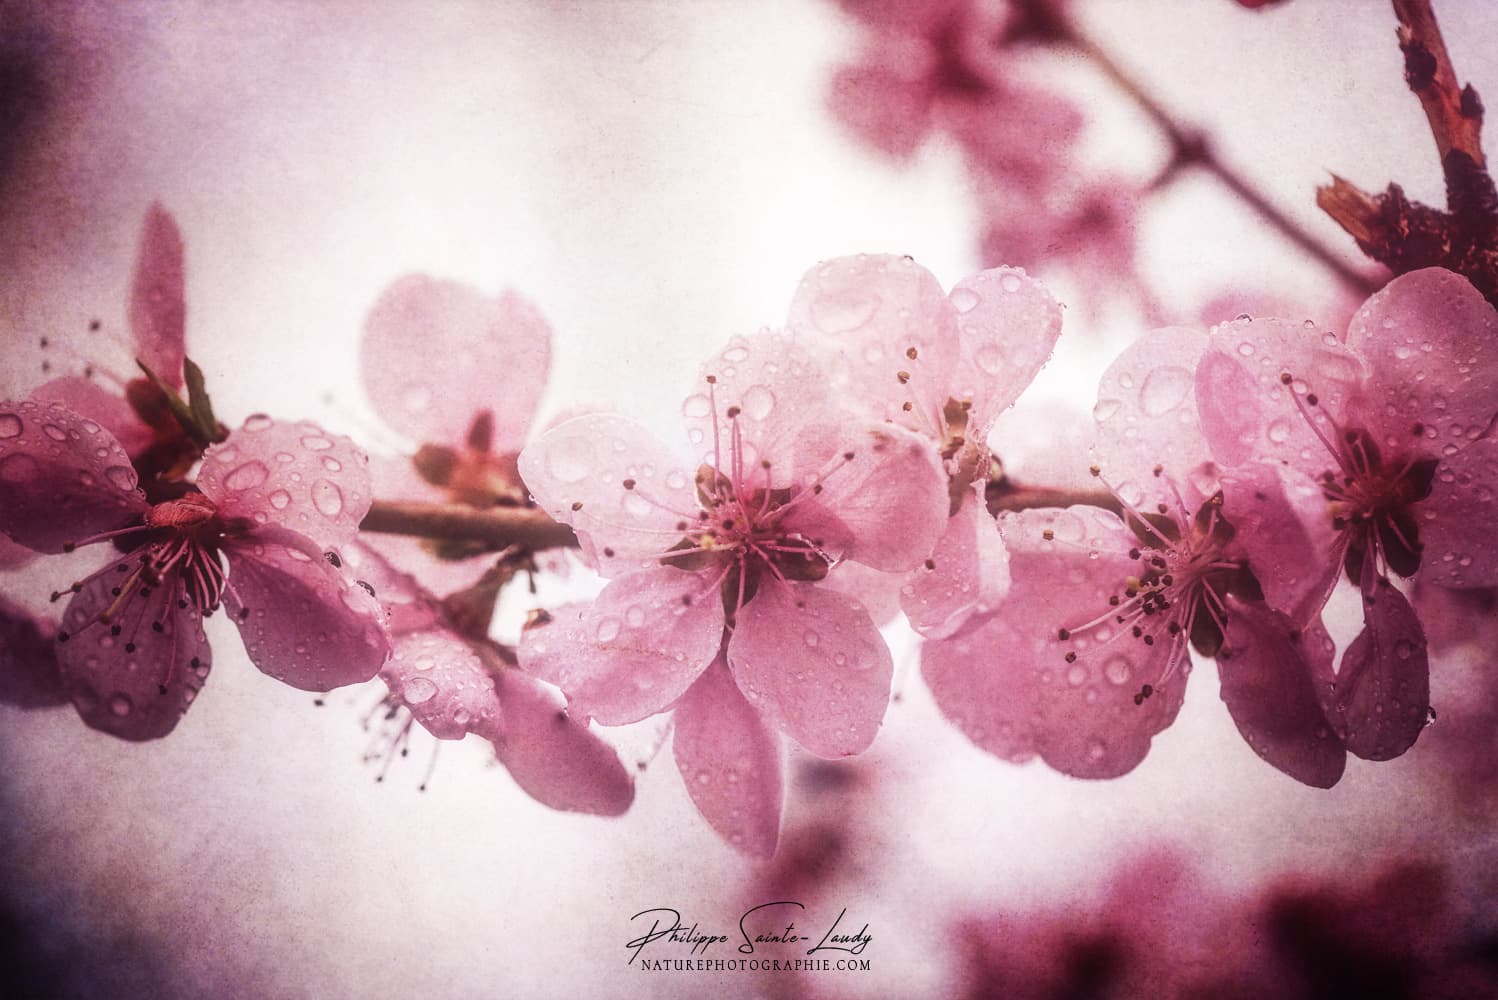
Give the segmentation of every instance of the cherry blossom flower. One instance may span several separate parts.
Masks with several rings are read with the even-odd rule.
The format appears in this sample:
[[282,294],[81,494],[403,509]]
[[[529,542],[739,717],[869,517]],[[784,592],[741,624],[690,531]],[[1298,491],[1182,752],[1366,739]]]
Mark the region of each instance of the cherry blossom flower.
[[[396,281],[386,289],[367,317],[361,355],[363,379],[370,400],[386,425],[419,444],[410,461],[375,461],[371,467],[381,496],[462,503],[479,508],[525,504],[529,499],[516,470],[516,458],[525,441],[548,376],[551,329],[533,305],[511,290],[493,299],[461,284],[413,273]],[[419,569],[421,577],[441,589],[455,589],[472,582],[476,572],[469,549],[389,535],[371,535],[365,540],[401,565]]]
[[997,268],[971,276],[945,294],[932,274],[908,257],[863,255],[822,262],[804,276],[791,305],[788,327],[819,351],[834,390],[876,418],[908,429],[925,438],[947,473],[950,519],[924,567],[914,571],[902,587],[901,605],[915,630],[933,638],[952,634],[973,612],[993,606],[1009,587],[1007,557],[983,499],[993,463],[986,442],[995,421],[1017,398],[1048,359],[1061,329],[1060,308],[1044,288],[1017,269]]
[[0,595],[0,702],[27,709],[42,708],[66,704],[68,700],[59,671],[54,644],[55,627]]
[[[520,471],[542,509],[576,529],[584,555],[610,582],[591,604],[556,611],[549,626],[526,631],[519,650],[522,666],[563,689],[573,710],[607,725],[632,723],[676,704],[686,732],[674,750],[698,808],[737,845],[756,854],[773,850],[782,782],[772,730],[782,730],[819,757],[841,757],[869,747],[887,708],[893,666],[889,652],[862,603],[825,585],[848,559],[889,573],[909,569],[927,556],[946,524],[947,483],[930,448],[915,434],[893,424],[871,425],[832,404],[824,376],[806,349],[782,333],[735,338],[706,368],[701,386],[682,405],[693,459],[683,463],[636,423],[610,413],[579,416],[550,429],[521,453]],[[717,796],[721,781],[741,789],[728,797]]]
[[[183,411],[174,412],[173,402],[181,405],[180,394],[191,389],[185,377],[190,369],[185,346],[184,258],[182,237],[173,217],[159,204],[151,204],[144,221],[128,312],[131,340],[127,347],[130,369],[124,374],[110,372],[97,362],[90,362],[83,375],[62,376],[41,385],[30,394],[33,400],[58,403],[104,427],[117,440],[148,483],[160,478],[181,479],[198,459],[209,441],[218,438],[216,422],[214,427],[184,426]],[[155,381],[136,370],[137,364],[149,370]],[[106,377],[116,385],[108,389],[98,381]],[[198,424],[212,414],[198,413]]]
[[1236,541],[1238,532],[1224,515],[1223,487],[1206,464],[1191,372],[1207,341],[1193,330],[1158,330],[1123,353],[1103,377],[1094,416],[1098,426],[1094,473],[1109,489],[1123,514],[1087,506],[1002,513],[998,523],[1011,556],[1012,590],[998,607],[949,638],[923,647],[922,671],[942,711],[978,745],[1007,760],[1022,761],[1038,755],[1055,769],[1078,777],[1113,778],[1132,770],[1147,754],[1152,738],[1175,719],[1191,669],[1190,648],[1219,659],[1225,702],[1252,749],[1271,764],[1310,784],[1331,785],[1341,774],[1346,755],[1321,716],[1310,659],[1325,654],[1320,630],[1300,627],[1264,604],[1259,582]]
[[359,580],[372,588],[388,613],[393,652],[379,673],[392,699],[437,739],[460,740],[471,732],[490,742],[517,784],[536,800],[554,809],[613,816],[625,813],[633,799],[633,781],[611,747],[565,710],[560,692],[516,668],[511,651],[482,635],[477,637],[455,622],[441,601],[360,541],[341,548],[342,559]]
[[1473,588],[1498,584],[1498,550],[1490,527],[1498,521],[1498,447],[1488,435],[1498,411],[1498,315],[1463,278],[1436,268],[1398,277],[1366,302],[1353,319],[1345,342],[1311,327],[1274,320],[1236,322],[1219,327],[1197,373],[1198,392],[1207,400],[1202,421],[1216,459],[1232,468],[1276,466],[1308,501],[1295,504],[1295,518],[1283,531],[1252,532],[1245,542],[1257,562],[1283,558],[1308,563],[1306,605],[1313,612],[1343,573],[1363,594],[1365,628],[1348,648],[1328,690],[1327,716],[1353,752],[1375,760],[1397,756],[1411,745],[1429,719],[1428,641],[1409,599],[1390,584],[1390,574],[1448,587]]
[[123,447],[99,423],[54,403],[0,403],[0,520],[9,536],[39,552],[56,554],[98,542],[110,542],[119,550],[102,568],[55,596],[71,595],[57,635],[57,660],[64,687],[85,723],[131,741],[155,738],[170,732],[200,690],[212,661],[201,618],[224,604],[239,628],[251,661],[272,677],[303,689],[322,690],[371,678],[390,652],[377,603],[324,560],[323,549],[351,538],[369,504],[365,457],[352,443],[308,423],[277,423],[261,415],[206,453],[195,488],[184,485],[174,498],[148,502]]

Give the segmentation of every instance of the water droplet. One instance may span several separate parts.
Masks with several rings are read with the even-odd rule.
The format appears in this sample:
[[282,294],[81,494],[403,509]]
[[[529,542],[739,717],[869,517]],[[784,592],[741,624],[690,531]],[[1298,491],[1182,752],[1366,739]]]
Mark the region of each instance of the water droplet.
[[755,385],[746,391],[742,398],[742,410],[753,420],[765,420],[773,410],[776,402],[775,397],[771,390],[762,385]]
[[318,434],[313,434],[301,437],[301,444],[310,450],[317,451],[324,451],[332,448],[335,444],[328,438]]
[[322,464],[325,469],[330,472],[338,472],[342,470],[342,464],[335,458],[331,456],[324,456],[322,459]]
[[242,429],[251,432],[260,432],[270,428],[274,425],[274,421],[267,415],[263,414],[255,414],[246,419]]
[[1151,370],[1140,390],[1140,405],[1145,414],[1151,416],[1160,416],[1171,411],[1185,401],[1192,387],[1194,379],[1192,373],[1183,368],[1172,366],[1165,366]]
[[879,300],[875,295],[841,294],[823,294],[811,305],[811,317],[814,324],[825,333],[834,334],[846,333],[857,329],[869,321],[878,309]]
[[642,519],[648,517],[652,511],[650,503],[636,493],[630,492],[625,494],[623,504],[625,511],[634,517]]
[[344,497],[338,486],[325,478],[315,481],[311,489],[311,494],[314,505],[320,513],[329,518],[337,517],[344,510]]
[[1022,284],[1018,276],[1011,274],[1005,274],[1001,279],[1000,284],[1004,291],[1011,293],[1018,292]]
[[1128,683],[1131,672],[1130,665],[1126,657],[1116,655],[1107,660],[1103,669],[1104,675],[1110,683],[1121,686]]
[[271,506],[277,510],[283,510],[288,507],[292,499],[289,493],[284,490],[276,490],[269,495],[268,500]]
[[1073,687],[1079,687],[1086,682],[1088,674],[1086,668],[1079,664],[1074,664],[1067,670],[1066,679],[1069,685]]
[[66,441],[68,436],[65,429],[54,424],[43,424],[43,433],[54,441],[62,442]]
[[19,416],[10,413],[0,414],[0,439],[12,438],[20,435],[23,429],[23,422]]
[[123,694],[117,694],[109,700],[109,708],[112,714],[118,717],[124,717],[129,715],[133,709],[133,704],[130,698]]
[[975,291],[966,287],[960,287],[953,290],[949,297],[952,304],[957,311],[964,314],[970,312],[980,304],[981,298]]
[[820,640],[820,636],[816,631],[808,629],[803,634],[803,641],[809,647],[816,647]]
[[990,343],[979,349],[974,359],[981,370],[990,375],[998,375],[1004,368],[1004,354],[996,345]]
[[637,628],[643,625],[645,621],[645,613],[642,608],[636,605],[628,608],[626,612],[626,621],[630,627]]
[[1411,658],[1414,652],[1414,646],[1409,640],[1399,640],[1395,645],[1395,652],[1397,657],[1402,660],[1407,660]]
[[711,402],[708,396],[701,394],[695,394],[688,397],[683,403],[682,412],[685,417],[692,418],[699,418],[708,416],[711,412]]
[[666,486],[671,490],[680,490],[685,488],[687,484],[686,476],[678,470],[673,470],[667,476],[665,480]]
[[1240,343],[1237,348],[1238,353],[1244,357],[1251,357],[1254,353],[1255,349],[1252,343],[1246,341]]
[[1114,399],[1099,399],[1093,410],[1094,421],[1101,423],[1107,421],[1117,413],[1121,407],[1121,401]]
[[417,677],[410,680],[404,685],[403,692],[404,701],[411,705],[421,704],[429,700],[437,694],[437,685],[426,677]]
[[1088,742],[1086,753],[1089,760],[1095,762],[1101,761],[1106,754],[1106,748],[1100,740],[1095,739]]
[[589,476],[592,471],[594,460],[594,449],[590,443],[577,437],[567,437],[557,442],[546,454],[546,466],[550,475],[564,484],[578,482]]
[[597,628],[595,636],[597,641],[601,643],[606,643],[616,639],[621,630],[621,624],[618,618],[609,616],[602,619]]
[[724,361],[735,364],[744,362],[749,356],[749,352],[745,347],[736,345],[723,352],[722,357]]
[[235,491],[251,489],[262,485],[269,476],[269,470],[261,461],[249,461],[232,470],[224,480],[224,485],[228,488]]
[[1291,425],[1287,418],[1278,418],[1268,425],[1266,433],[1270,441],[1277,444],[1281,444],[1288,440],[1291,434]]

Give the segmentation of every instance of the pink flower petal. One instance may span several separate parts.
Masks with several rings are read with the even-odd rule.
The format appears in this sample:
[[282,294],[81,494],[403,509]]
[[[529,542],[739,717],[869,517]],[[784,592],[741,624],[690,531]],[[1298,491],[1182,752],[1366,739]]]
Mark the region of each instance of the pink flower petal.
[[1217,659],[1222,684],[1221,695],[1241,735],[1262,759],[1295,779],[1313,787],[1330,788],[1339,780],[1345,768],[1346,752],[1325,718],[1316,688],[1318,680],[1330,673],[1334,648],[1318,621],[1299,632],[1290,618],[1256,602],[1248,604],[1230,596],[1226,647]]
[[1190,481],[1190,474],[1208,455],[1197,412],[1195,372],[1207,339],[1193,329],[1171,328],[1149,333],[1120,354],[1101,379],[1093,413],[1097,428],[1095,458],[1104,478],[1128,503],[1152,507],[1161,501],[1176,506],[1174,487]]
[[913,629],[926,638],[944,638],[954,633],[975,613],[990,611],[1004,596],[1010,587],[1008,555],[993,518],[975,492],[967,491],[957,514],[949,519],[947,529],[932,552],[928,566],[913,571],[903,594],[902,606]]
[[494,681],[504,712],[502,731],[475,730],[492,741],[499,758],[519,786],[534,799],[552,809],[605,816],[618,816],[627,811],[634,799],[634,781],[614,750],[564,709],[562,696],[554,689],[518,670],[503,670]]
[[[658,556],[680,540],[685,530],[677,526],[695,521],[699,509],[694,486],[696,470],[689,470],[647,430],[632,420],[613,414],[584,414],[547,431],[520,453],[519,466],[523,480],[538,504],[554,518],[575,528],[601,574],[609,577],[658,564]],[[624,488],[624,481],[633,481],[633,489]]]
[[[950,639],[928,642],[923,650],[923,674],[942,711],[979,746],[1006,759],[1020,761],[1037,754],[1058,771],[1082,778],[1113,778],[1133,770],[1147,754],[1153,736],[1171,724],[1180,706],[1190,665],[1183,654],[1171,676],[1163,676],[1173,647],[1168,640],[1146,647],[1108,619],[1109,599],[1138,567],[1126,554],[1138,541],[1114,514],[1093,508],[1077,507],[1066,510],[1036,510],[1003,515],[999,523],[1009,550],[1013,587],[993,614],[974,621]],[[1102,616],[1103,625],[1084,631],[1079,627]],[[1064,643],[1058,636],[1061,628],[1074,630]],[[1153,692],[1136,702],[1146,683]]]
[[843,560],[818,585],[844,594],[862,604],[878,627],[890,624],[901,614],[901,591],[905,584],[904,575],[876,570],[857,562]]
[[438,739],[459,740],[470,732],[478,732],[500,725],[501,705],[490,673],[468,642],[445,628],[431,628],[394,637],[390,658],[380,670],[380,677],[420,724]]
[[842,458],[822,478],[819,498],[802,502],[784,517],[784,527],[820,541],[826,550],[883,571],[900,572],[921,564],[946,529],[950,503],[946,476],[930,443],[905,429],[886,424],[843,439],[848,443]]
[[241,429],[207,450],[196,481],[201,491],[216,503],[223,518],[247,518],[257,525],[278,524],[307,537],[323,547],[336,546],[352,539],[370,506],[372,494],[367,455],[348,438],[328,432],[309,420],[286,424],[258,414],[249,418]]
[[180,391],[184,387],[185,324],[183,241],[174,219],[161,205],[153,203],[148,210],[143,229],[129,308],[129,321],[139,358],[167,384]]
[[272,527],[256,531],[250,538],[227,541],[222,548],[229,561],[229,584],[223,604],[239,627],[249,657],[265,674],[299,689],[321,691],[368,680],[376,675],[391,653],[391,642],[383,626],[383,613],[376,599],[329,564],[310,541],[284,529]]
[[65,546],[97,534],[122,527],[144,513],[148,505],[137,487],[137,476],[121,446],[98,422],[71,412],[58,404],[27,401],[0,403],[0,530],[17,542],[38,552],[61,553]]
[[76,414],[93,420],[114,436],[126,453],[137,457],[152,444],[155,438],[153,431],[140,417],[125,398],[116,392],[112,393],[89,379],[77,376],[64,376],[47,382],[32,391],[29,398],[40,403],[59,403]]
[[554,610],[551,624],[526,630],[517,652],[524,670],[561,688],[575,712],[606,725],[627,725],[659,712],[683,694],[716,655],[721,644],[724,621],[723,605],[710,575],[659,567],[616,578],[588,605]]
[[831,83],[829,102],[831,113],[859,139],[892,156],[903,159],[913,156],[930,129],[931,88],[927,80],[911,77],[904,67],[891,68],[884,61],[891,56],[907,55],[920,62],[921,47],[890,45],[876,49],[879,63],[870,61],[838,69]]
[[549,373],[551,328],[532,303],[510,290],[493,299],[460,284],[414,273],[398,280],[386,289],[366,320],[362,354],[364,385],[376,410],[391,427],[423,443],[456,444],[464,441],[474,418],[484,410],[494,414],[494,450],[513,453],[523,445]]
[[843,594],[808,584],[787,584],[764,578],[755,596],[739,612],[726,654],[735,679],[749,703],[811,752],[828,759],[851,755],[867,749],[876,735],[888,705],[893,669],[891,654],[864,607]]
[[118,600],[112,591],[121,577],[107,570],[96,575],[71,599],[60,626],[70,637],[56,646],[61,681],[86,725],[132,742],[154,739],[170,734],[199,692],[212,664],[211,652],[198,609],[189,602],[180,607],[178,579],[173,575],[146,595],[129,599],[107,623],[100,619]]
[[1412,425],[1423,424],[1427,438],[1446,444],[1463,445],[1482,436],[1498,411],[1498,314],[1463,276],[1438,268],[1430,268],[1398,276],[1363,305],[1349,327],[1347,345],[1365,356],[1369,364],[1368,391],[1376,404],[1368,409],[1370,418],[1377,421],[1387,446],[1406,446]]
[[[951,394],[950,384],[958,362],[957,313],[933,275],[910,258],[890,255],[861,255],[822,262],[804,276],[792,302],[787,326],[797,335],[829,355],[831,389],[838,398],[850,399],[878,419],[889,419],[934,438],[940,438],[942,408]],[[907,401],[915,405],[908,413],[902,408]]]
[[950,386],[952,398],[972,400],[968,436],[984,441],[1000,413],[1013,404],[1046,363],[1062,330],[1061,308],[1045,287],[1018,269],[1003,267],[982,271],[960,282],[950,293],[950,300],[957,312],[962,356]]
[[1429,497],[1418,506],[1423,550],[1420,575],[1423,581],[1447,587],[1466,588],[1498,586],[1498,490],[1498,439],[1488,438],[1473,443],[1443,461],[1437,470]]
[[0,570],[11,570],[24,567],[34,560],[38,556],[36,552],[13,541],[6,535],[0,533]]
[[[807,348],[784,333],[762,330],[751,337],[734,336],[726,347],[704,365],[695,391],[682,402],[682,413],[694,463],[712,467],[744,485],[785,487],[809,477],[837,452],[836,413],[831,406],[826,376]],[[769,470],[761,467],[762,460],[772,462]]]
[[42,708],[65,704],[69,699],[61,678],[54,645],[54,627],[0,596],[0,702],[25,709]]
[[378,550],[364,543],[362,539],[340,548],[341,561],[348,576],[373,594],[385,610],[388,631],[393,636],[431,629],[438,626],[443,611],[437,600],[410,575],[399,570]]
[[[1196,378],[1202,426],[1214,458],[1229,467],[1249,460],[1283,462],[1314,476],[1335,461],[1317,435],[1317,430],[1330,441],[1338,435],[1328,418],[1343,426],[1351,405],[1361,392],[1366,369],[1360,357],[1339,341],[1335,334],[1301,323],[1277,319],[1238,320],[1215,328]],[[1315,395],[1316,406],[1305,402]],[[1291,375],[1289,386],[1281,377]]]
[[679,772],[695,805],[714,830],[734,847],[756,858],[773,857],[778,842],[784,794],[781,741],[744,698],[720,655],[678,703],[674,713],[673,752]]
[[1307,622],[1317,616],[1343,570],[1336,547],[1339,540],[1327,511],[1327,502],[1319,485],[1278,465],[1251,462],[1224,476],[1224,514],[1235,530],[1231,546],[1246,555],[1270,607],[1288,614],[1294,621]]
[[1347,648],[1333,684],[1318,684],[1326,716],[1351,752],[1366,760],[1387,760],[1399,756],[1412,746],[1429,719],[1429,667],[1426,641],[1418,618],[1405,596],[1391,586],[1377,586],[1371,604],[1365,600],[1365,627]]

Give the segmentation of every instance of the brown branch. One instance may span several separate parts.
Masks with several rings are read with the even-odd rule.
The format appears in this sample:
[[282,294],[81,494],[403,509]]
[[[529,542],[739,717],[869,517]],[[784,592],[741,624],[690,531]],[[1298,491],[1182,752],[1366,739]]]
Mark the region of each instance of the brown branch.
[[1084,490],[1030,486],[1005,478],[988,484],[985,492],[986,504],[990,513],[995,515],[1005,511],[1018,511],[1040,508],[1054,508],[1084,505],[1102,508],[1121,514],[1123,509],[1117,498],[1107,490]]
[[360,527],[363,531],[414,536],[447,541],[478,542],[493,546],[496,550],[516,545],[531,550],[577,546],[578,542],[571,528],[555,521],[538,508],[498,507],[482,510],[461,504],[396,501],[375,501]]
[[1469,85],[1463,88],[1458,81],[1432,8],[1430,0],[1393,0],[1393,8],[1400,25],[1397,33],[1400,47],[1405,57],[1405,81],[1421,102],[1443,163],[1453,151],[1465,154],[1479,168],[1486,167],[1480,141],[1483,110],[1476,93]]

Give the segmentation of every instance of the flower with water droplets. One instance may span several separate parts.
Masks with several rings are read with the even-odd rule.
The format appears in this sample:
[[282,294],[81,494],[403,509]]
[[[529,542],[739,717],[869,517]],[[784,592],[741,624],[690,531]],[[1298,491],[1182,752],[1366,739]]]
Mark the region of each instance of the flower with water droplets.
[[1345,755],[1320,715],[1304,631],[1263,603],[1260,584],[1237,542],[1238,531],[1223,514],[1225,488],[1203,461],[1206,449],[1197,421],[1191,372],[1206,339],[1191,330],[1163,330],[1144,338],[1117,359],[1099,384],[1094,474],[1107,487],[1122,514],[1088,506],[1004,513],[998,522],[1010,551],[1014,585],[1004,602],[949,639],[925,644],[921,667],[940,707],[976,744],[1016,762],[1038,755],[1054,768],[1078,777],[1105,778],[1120,776],[1141,763],[1154,736],[1175,720],[1191,668],[1190,649],[1219,660],[1225,702],[1252,748],[1273,765],[1310,784],[1329,785],[1340,777]]
[[[827,585],[847,559],[887,572],[908,570],[926,557],[947,522],[946,479],[926,443],[901,427],[859,420],[832,404],[821,368],[794,338],[767,331],[735,340],[710,363],[683,408],[692,457],[684,462],[637,424],[611,413],[580,416],[553,427],[523,451],[519,467],[538,504],[577,531],[584,554],[610,582],[592,604],[554,611],[552,624],[526,632],[519,650],[522,666],[563,688],[574,711],[607,724],[628,724],[676,705],[705,721],[675,748],[683,773],[709,775],[686,782],[700,810],[742,848],[758,854],[773,850],[781,784],[772,731],[779,728],[817,755],[836,758],[868,748],[887,708],[893,664],[887,648],[862,604]],[[715,772],[754,792],[748,799],[707,796]],[[729,745],[744,748],[745,758],[731,769],[716,752]],[[754,821],[730,812],[753,808]]]
[[[527,438],[549,371],[551,329],[537,309],[513,290],[490,298],[467,286],[415,273],[396,280],[384,291],[366,319],[361,355],[363,383],[372,405],[386,424],[417,445],[410,459],[375,461],[371,466],[381,496],[466,504],[480,509],[527,504],[529,498],[516,470],[516,457]],[[452,542],[436,543],[387,535],[371,535],[368,541],[402,566],[418,568],[426,582],[456,589],[472,582],[477,570],[467,557],[484,553]]]
[[1498,446],[1490,435],[1498,409],[1498,314],[1463,277],[1440,269],[1428,269],[1397,277],[1360,307],[1344,340],[1311,327],[1277,320],[1241,321],[1217,327],[1197,373],[1198,392],[1204,399],[1203,424],[1215,458],[1242,478],[1267,481],[1266,466],[1300,498],[1279,531],[1254,532],[1245,542],[1257,562],[1278,559],[1304,567],[1304,614],[1315,612],[1342,575],[1362,594],[1365,628],[1348,648],[1334,677],[1322,685],[1328,717],[1354,753],[1374,760],[1395,757],[1411,746],[1429,719],[1428,645],[1418,616],[1391,576],[1460,589],[1498,585],[1498,549],[1492,527],[1498,520]]
[[946,472],[950,516],[942,536],[924,564],[905,579],[899,602],[914,628],[924,636],[940,638],[954,633],[972,613],[990,608],[1002,598],[1010,582],[1005,550],[983,500],[994,464],[986,442],[997,417],[1015,401],[1050,356],[1061,327],[1060,307],[1042,286],[1015,268],[994,268],[969,277],[945,294],[933,274],[906,256],[864,255],[822,262],[804,276],[791,307],[788,326],[819,355],[836,394],[875,418],[907,429],[924,438]]
[[352,537],[369,503],[366,458],[353,444],[310,423],[278,423],[259,415],[206,454],[194,487],[182,483],[173,498],[147,501],[124,449],[100,424],[54,403],[0,403],[0,527],[18,542],[42,553],[59,553],[102,542],[115,550],[102,568],[53,596],[71,596],[57,634],[57,660],[65,689],[87,724],[129,740],[155,739],[171,731],[199,691],[212,663],[201,619],[223,604],[239,628],[251,660],[265,673],[294,686],[317,691],[369,679],[390,651],[377,603],[325,560],[323,551]]
[[[186,356],[183,240],[174,218],[160,204],[151,204],[143,225],[128,311],[131,340],[122,347],[129,357],[125,373],[111,371],[100,359],[89,360],[82,374],[59,376],[31,392],[32,400],[57,403],[100,424],[117,440],[146,484],[183,478],[210,443],[223,435],[208,406],[198,370]],[[182,401],[184,391],[195,408]]]
[[379,674],[389,689],[389,699],[439,740],[460,740],[471,732],[488,741],[517,784],[536,800],[554,809],[612,816],[626,812],[634,797],[633,779],[611,747],[565,709],[559,691],[516,668],[512,651],[489,638],[485,628],[474,628],[456,620],[441,601],[363,542],[352,542],[340,551],[347,568],[375,593],[387,612],[393,652]]

